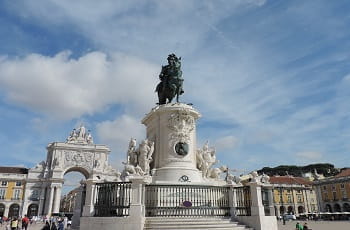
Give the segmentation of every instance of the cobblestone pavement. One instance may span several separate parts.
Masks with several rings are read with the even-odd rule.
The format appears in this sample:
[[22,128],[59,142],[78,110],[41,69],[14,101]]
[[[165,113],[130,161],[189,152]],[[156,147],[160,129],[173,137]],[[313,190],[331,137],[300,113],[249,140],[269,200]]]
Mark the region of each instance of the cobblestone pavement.
[[[41,230],[41,228],[45,225],[41,223],[35,223],[37,224],[33,224],[29,225],[27,229],[30,230]],[[0,225],[0,230],[6,230],[6,225],[4,224],[2,225]],[[22,227],[18,228],[21,229],[21,228]]]
[[[300,221],[298,222],[303,224],[306,222],[309,228],[313,230],[350,230],[350,221]],[[298,221],[287,221],[285,226],[280,220],[278,223],[278,230],[295,230],[295,226]]]

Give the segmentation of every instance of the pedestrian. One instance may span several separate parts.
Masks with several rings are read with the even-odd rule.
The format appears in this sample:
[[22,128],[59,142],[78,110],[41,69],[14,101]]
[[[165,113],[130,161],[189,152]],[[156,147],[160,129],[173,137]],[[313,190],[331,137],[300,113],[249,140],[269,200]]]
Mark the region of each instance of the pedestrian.
[[51,229],[49,230],[57,230],[57,227],[55,222],[52,222],[51,227]]
[[48,221],[47,222],[46,220],[45,225],[41,230],[50,230],[50,225]]
[[296,230],[303,230],[303,225],[298,222],[297,222],[296,226]]
[[11,221],[10,227],[11,225],[11,230],[17,230],[18,228],[18,221],[16,217],[14,217]]
[[22,230],[24,229],[27,230],[29,223],[29,219],[26,214],[22,219]]
[[303,230],[309,230],[308,225],[307,227],[307,223],[304,223]]
[[60,220],[58,223],[58,230],[64,230],[64,225],[63,220]]

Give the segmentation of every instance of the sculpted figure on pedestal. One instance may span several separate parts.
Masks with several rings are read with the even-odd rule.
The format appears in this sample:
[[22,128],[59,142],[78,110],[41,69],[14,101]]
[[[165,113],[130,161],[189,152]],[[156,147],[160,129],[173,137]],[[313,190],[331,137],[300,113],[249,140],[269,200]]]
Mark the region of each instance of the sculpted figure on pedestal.
[[152,160],[152,156],[154,149],[154,142],[149,141],[146,139],[142,141],[142,142],[139,146],[139,165],[147,176],[150,172],[150,163],[153,159]]
[[204,178],[209,178],[211,173],[210,170],[213,165],[217,163],[216,157],[215,154],[215,149],[209,147],[208,140],[203,147],[202,149],[197,150],[197,165],[198,169],[202,171],[202,174]]
[[123,164],[125,164],[124,175],[149,175],[150,173],[150,163],[152,160],[152,155],[154,151],[154,142],[149,141],[146,139],[142,141],[137,150],[136,147],[136,139],[132,138],[131,138],[128,149],[127,154],[127,162]]
[[176,101],[179,102],[179,95],[183,94],[184,92],[182,87],[183,83],[182,73],[181,68],[181,57],[179,58],[174,54],[170,54],[167,59],[168,61],[168,65],[162,67],[161,74],[160,72],[159,78],[161,82],[157,85],[156,90],[157,94],[158,92],[159,105],[165,104],[167,103],[171,103],[174,97],[176,96]]

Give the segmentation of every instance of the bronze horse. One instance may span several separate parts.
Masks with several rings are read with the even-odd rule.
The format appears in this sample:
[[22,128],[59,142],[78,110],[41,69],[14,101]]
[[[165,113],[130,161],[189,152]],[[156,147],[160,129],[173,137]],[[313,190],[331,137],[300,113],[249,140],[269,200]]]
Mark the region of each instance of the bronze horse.
[[176,101],[179,102],[179,95],[183,94],[184,92],[182,87],[183,83],[182,73],[181,68],[181,61],[180,63],[181,58],[177,58],[174,54],[170,54],[168,57],[168,65],[162,67],[161,74],[160,72],[159,79],[162,81],[157,85],[156,90],[157,94],[158,92],[159,105],[165,104],[167,103],[171,103],[174,97],[176,96]]

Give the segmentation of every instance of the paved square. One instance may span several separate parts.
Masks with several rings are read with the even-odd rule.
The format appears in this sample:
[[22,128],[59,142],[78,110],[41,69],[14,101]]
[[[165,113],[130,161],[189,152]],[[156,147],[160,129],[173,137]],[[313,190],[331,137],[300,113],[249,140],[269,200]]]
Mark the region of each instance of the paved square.
[[[299,221],[299,223],[305,224],[303,223],[307,222],[309,228],[313,230],[350,230],[350,221]],[[285,226],[280,220],[278,223],[278,230],[295,230],[295,226],[298,221],[287,221]]]

